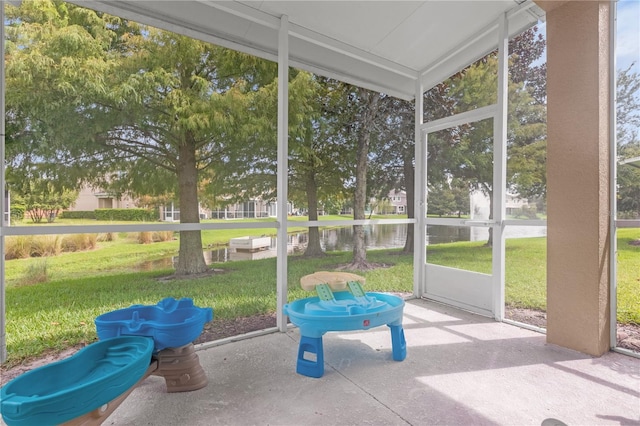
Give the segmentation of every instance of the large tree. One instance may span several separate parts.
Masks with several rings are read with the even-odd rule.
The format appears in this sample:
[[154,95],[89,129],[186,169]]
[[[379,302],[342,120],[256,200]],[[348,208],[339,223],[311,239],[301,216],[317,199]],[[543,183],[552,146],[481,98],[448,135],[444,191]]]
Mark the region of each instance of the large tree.
[[[355,113],[351,127],[355,140],[355,148],[354,187],[354,203],[353,214],[354,220],[364,220],[367,201],[367,175],[371,142],[377,118],[380,111],[381,100],[385,95],[365,89],[354,87],[349,94]],[[343,269],[360,270],[366,270],[374,267],[366,260],[366,249],[363,225],[353,225],[353,258],[350,264],[344,266]]]
[[616,134],[618,147],[623,147],[627,145],[640,144],[640,74],[633,71],[635,64],[634,62],[625,69],[618,70],[617,75],[616,108],[617,130]]
[[[260,142],[248,113],[260,114],[252,105],[252,93],[262,90],[264,81],[272,81],[273,67],[265,62],[186,37],[129,22],[61,2],[23,2],[20,9],[10,9],[8,16],[11,26],[7,62],[7,94],[8,116],[21,126],[24,131],[11,135],[12,155],[9,159],[13,174],[33,169],[36,163],[43,176],[77,186],[88,181],[122,191],[149,195],[173,193],[178,197],[182,223],[199,223],[198,183],[206,170],[241,159],[236,153],[250,140]],[[181,231],[177,275],[199,274],[207,270],[203,257],[200,231]]]
[[[415,114],[414,103],[385,96],[381,102],[380,110],[375,127],[375,144],[371,150],[370,163],[370,181],[371,193],[373,197],[386,196],[391,189],[404,190],[406,193],[408,218],[414,218],[415,190]],[[429,90],[424,93],[424,121],[426,122],[452,114],[455,102],[448,94],[449,87],[446,81]],[[443,183],[446,169],[445,158],[442,154],[445,146],[451,145],[455,134],[448,132],[442,138],[430,140],[427,154],[429,161],[431,184],[439,185]],[[409,223],[403,253],[412,253],[414,248],[414,225]]]
[[[406,211],[408,218],[414,218],[414,124],[414,103],[390,97],[384,97],[381,101],[371,152],[367,187],[369,188],[370,197],[376,199],[386,199],[392,190],[405,190],[407,205]],[[408,253],[413,252],[413,224],[409,224],[403,252]]]
[[[534,27],[509,42],[511,91],[512,98],[520,102],[518,106],[510,109],[513,119],[510,124],[510,188],[526,196],[543,196],[545,185],[545,142],[540,136],[544,131],[544,116],[546,63],[538,61],[544,51],[545,41]],[[407,210],[409,219],[414,217],[414,104],[391,98],[385,98],[376,125],[378,145],[372,148],[370,181],[383,195],[390,188],[405,189],[407,194]],[[477,180],[467,178],[473,169],[479,173],[480,163],[484,162],[487,169],[491,147],[474,146],[480,155],[470,169],[469,163],[474,161],[474,153],[462,151],[464,141],[468,150],[470,141],[461,139],[472,132],[478,134],[472,126],[460,126],[460,128],[448,129],[430,135],[427,155],[429,164],[428,185],[434,188],[450,188],[456,200],[456,211],[468,211],[468,190],[478,187]],[[424,93],[424,122],[442,118],[475,106],[473,102],[480,101],[482,105],[495,102],[495,66],[489,62],[495,61],[495,52]],[[413,252],[413,225],[409,225],[404,251]],[[491,171],[481,179],[490,183],[484,187],[490,190]],[[466,197],[464,197],[463,179],[467,182]],[[484,124],[485,133],[491,132],[491,127]],[[486,144],[491,144],[489,135],[483,139]],[[518,99],[526,92],[525,99]],[[465,173],[457,173],[462,168]]]
[[[290,82],[289,147],[289,199],[307,208],[309,220],[314,221],[318,220],[318,211],[323,202],[331,197],[341,197],[345,190],[344,183],[347,177],[349,160],[352,156],[349,152],[350,145],[345,140],[344,125],[349,116],[347,99],[343,96],[346,85],[342,83],[303,72],[297,72]],[[321,247],[318,227],[310,227],[308,243],[304,256],[315,257],[325,255]]]
[[[545,107],[536,103],[529,90],[524,84],[511,81],[509,87],[507,150],[507,189],[524,197],[544,196],[546,187],[545,173],[546,141]],[[459,142],[451,152],[452,175],[467,182],[469,189],[479,190],[489,198],[491,219],[493,210],[493,168],[494,162],[493,141],[493,121],[489,119],[469,124],[464,128]],[[464,111],[476,105],[487,105],[495,102],[496,72],[497,59],[490,55],[485,61],[477,62],[465,70],[452,84],[452,94],[457,100],[457,107]],[[488,245],[493,244],[490,232]]]
[[[351,86],[292,68],[289,72],[289,105],[288,200],[298,208],[307,210],[310,221],[318,220],[319,209],[325,209],[346,197],[345,182],[349,177],[352,154],[348,128],[351,122],[351,112],[347,92]],[[277,84],[267,85],[268,90],[258,94],[254,103],[258,109],[265,112],[260,120],[254,120],[255,135],[260,135],[263,141],[250,141],[242,151],[236,151],[237,156],[248,166],[240,171],[227,168],[215,170],[215,176],[210,176],[210,189],[223,189],[215,203],[229,203],[245,200],[250,196],[258,196],[265,200],[275,200],[277,165],[276,158],[275,121],[267,118],[276,116]],[[309,257],[323,256],[318,227],[313,226],[309,228],[308,241],[304,256]],[[210,194],[209,200],[214,202],[215,194]]]
[[[621,160],[640,157],[640,74],[632,71],[634,64],[631,64],[628,68],[619,70],[617,74],[617,103],[616,107],[617,119],[617,157]],[[617,209],[619,218],[640,218],[640,169],[629,165],[620,165],[617,171]]]
[[[510,77],[508,86],[507,165],[507,189],[523,197],[532,198],[544,198],[546,191],[546,128],[545,115],[546,109],[545,80],[546,68],[544,63],[535,65],[544,49],[544,41],[533,28],[512,40],[509,45]],[[451,176],[464,180],[471,190],[479,190],[489,197],[491,215],[493,210],[493,120],[485,120],[460,127],[458,141],[447,154]],[[497,60],[495,51],[449,79],[450,95],[454,100],[458,113],[480,106],[492,104],[496,102]],[[490,231],[488,245],[492,245],[492,235]]]

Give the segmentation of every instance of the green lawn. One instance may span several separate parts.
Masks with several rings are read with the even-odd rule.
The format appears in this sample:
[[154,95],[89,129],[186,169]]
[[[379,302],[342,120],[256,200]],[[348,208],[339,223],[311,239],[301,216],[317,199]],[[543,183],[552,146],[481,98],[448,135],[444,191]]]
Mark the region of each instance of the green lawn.
[[[102,313],[136,304],[154,304],[164,297],[191,297],[198,306],[214,307],[214,319],[232,318],[276,311],[276,259],[232,262],[214,265],[224,272],[205,278],[176,281],[160,281],[156,278],[171,274],[168,268],[146,272],[131,272],[143,261],[163,258],[177,253],[178,243],[173,241],[141,245],[130,235],[121,234],[114,242],[99,242],[96,251],[68,253],[48,258],[11,260],[6,262],[7,289],[6,298],[8,365],[14,365],[26,359],[40,356],[46,351],[63,349],[81,342],[92,342],[95,338],[94,318]],[[506,300],[508,304],[539,309],[546,309],[546,238],[507,239],[506,260]],[[640,238],[640,229],[619,229],[618,249],[618,321],[640,323],[640,247],[627,244]],[[369,251],[368,258],[372,262],[391,263],[392,267],[366,272],[367,290],[412,292],[413,256],[392,254],[390,250]],[[489,273],[491,269],[491,250],[480,243],[455,243],[430,246],[428,252],[429,262]],[[301,276],[320,270],[328,270],[351,260],[351,253],[331,253],[323,259],[307,259],[291,255],[288,264],[289,301],[308,296],[298,285]],[[226,243],[232,236],[249,235],[250,229],[203,231],[204,244]],[[24,278],[36,262],[45,263],[48,281],[37,284],[24,284]],[[265,233],[265,229],[256,229],[257,236]]]
[[634,228],[627,229],[618,229],[617,234],[617,316],[619,322],[624,323],[633,323],[640,324],[640,245],[632,245],[631,242],[640,242],[640,229]]
[[[508,239],[506,243],[505,290],[505,303],[518,307],[546,310],[546,238],[523,238],[521,239]],[[640,324],[640,245],[633,245],[629,242],[640,241],[640,228],[618,229],[617,248],[617,317],[619,322]],[[484,242],[463,242],[428,247],[428,262],[484,273],[491,273],[491,248],[484,246]]]
[[[104,271],[97,276],[82,269],[89,269],[87,262],[76,262],[65,260],[65,264],[76,271],[76,276],[70,272],[63,278],[37,285],[8,285],[6,298],[8,363],[14,364],[30,357],[36,357],[51,349],[58,350],[82,342],[92,342],[95,338],[94,318],[102,313],[136,304],[154,304],[166,297],[191,297],[197,306],[210,306],[214,308],[214,319],[232,318],[276,311],[276,259],[265,260],[232,262],[214,265],[225,272],[205,278],[188,280],[158,281],[158,277],[169,275],[171,270],[131,273]],[[385,291],[411,291],[412,260],[410,256],[392,256],[395,264],[392,268],[378,270],[365,274],[369,280],[367,288]],[[302,276],[319,270],[330,269],[338,264],[348,262],[351,258],[351,253],[339,253],[320,259],[308,260],[293,256],[289,263],[289,299],[293,300],[310,295],[299,288],[299,281]],[[388,251],[371,252],[368,259],[382,262],[389,258]],[[76,258],[77,254],[68,254],[59,258]],[[58,262],[56,258],[50,260],[52,264]],[[92,253],[98,255],[101,249]]]
[[[505,288],[505,300],[507,304],[515,306],[542,310],[546,309],[546,238],[523,238],[519,239],[508,239],[506,243]],[[462,242],[429,246],[427,252],[428,262],[435,264],[489,274],[492,269],[492,247],[484,247],[485,241],[479,242]]]

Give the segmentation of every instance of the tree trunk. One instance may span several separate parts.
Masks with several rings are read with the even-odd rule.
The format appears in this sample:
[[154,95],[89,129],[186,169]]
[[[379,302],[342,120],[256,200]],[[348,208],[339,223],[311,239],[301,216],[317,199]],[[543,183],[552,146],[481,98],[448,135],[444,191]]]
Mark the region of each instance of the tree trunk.
[[366,254],[366,249],[364,233],[364,226],[360,225],[353,225],[353,236],[354,240],[353,255],[352,265],[351,265],[350,269],[368,269],[367,265]]
[[[179,148],[179,155],[177,173],[179,196],[180,218],[180,223],[199,223],[199,206],[197,192],[197,181],[198,175],[196,165],[196,157],[194,145],[187,143],[182,143]],[[208,268],[204,260],[201,233],[200,231],[180,231],[178,264],[177,265],[175,274],[180,276],[198,274],[208,271]]]
[[[403,164],[407,205],[407,215],[409,219],[415,218],[414,204],[415,202],[415,170],[411,158],[404,157]],[[414,224],[408,224],[407,229],[407,235],[402,253],[409,254],[414,252]]]
[[[376,115],[377,115],[380,97],[378,93],[371,92],[365,89],[360,89],[359,94],[364,104],[363,111],[361,117],[361,127],[358,135],[356,163],[356,185],[354,197],[354,220],[358,220],[365,219],[366,196],[367,192],[366,182],[369,150],[371,133]],[[366,249],[364,235],[364,227],[361,225],[353,225],[353,234],[354,242],[353,247],[353,259],[349,269],[369,269],[370,267],[367,262],[366,257]]]
[[[493,220],[493,195],[492,191],[488,191],[487,193],[489,198],[489,220]],[[492,247],[493,243],[493,228],[489,227],[488,231],[489,233],[488,240],[485,246],[490,247]]]
[[[309,220],[314,221],[318,220],[318,213],[317,184],[315,180],[315,174],[311,172],[307,175],[306,182],[306,187],[307,195]],[[318,257],[326,255],[322,250],[320,242],[319,230],[318,227],[309,227],[308,242],[304,255],[304,257]]]

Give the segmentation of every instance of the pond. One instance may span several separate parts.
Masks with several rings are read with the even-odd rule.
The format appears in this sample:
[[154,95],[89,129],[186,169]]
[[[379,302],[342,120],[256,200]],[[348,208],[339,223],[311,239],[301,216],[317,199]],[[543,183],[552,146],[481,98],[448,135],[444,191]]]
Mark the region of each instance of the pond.
[[[404,247],[407,234],[407,224],[396,224],[392,225],[365,225],[365,244],[368,249],[391,249]],[[488,239],[488,227],[473,227],[473,228],[453,226],[429,225],[427,229],[427,244],[434,244],[449,243],[461,241],[481,241]],[[254,252],[240,251],[224,246],[203,251],[206,264],[242,260],[254,260],[275,257],[277,256],[277,238],[272,235],[270,248]],[[351,226],[337,228],[325,229],[320,230],[321,247],[326,251],[351,251],[353,247],[353,230]],[[506,230],[507,238],[537,237],[546,235],[546,227],[508,226]],[[305,251],[308,241],[308,232],[297,232],[288,235],[287,250],[289,254],[297,254]],[[166,258],[141,264],[140,269],[145,270],[172,266],[175,258]]]

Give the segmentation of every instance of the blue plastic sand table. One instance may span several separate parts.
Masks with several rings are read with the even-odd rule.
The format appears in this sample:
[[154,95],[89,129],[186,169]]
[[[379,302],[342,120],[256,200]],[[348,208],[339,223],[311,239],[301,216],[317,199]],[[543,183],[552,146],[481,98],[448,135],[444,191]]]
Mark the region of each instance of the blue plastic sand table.
[[85,347],[69,358],[26,372],[5,385],[0,391],[0,408],[4,422],[10,426],[31,426],[54,425],[66,422],[98,408],[122,394],[137,383],[144,375],[150,365],[153,348],[153,339],[136,336],[128,336],[103,340]]
[[201,333],[205,323],[213,320],[213,309],[195,307],[192,300],[187,298],[179,299],[167,298],[152,306],[137,305],[100,315],[95,320],[99,341],[84,348],[69,358],[32,370],[17,377],[0,389],[0,412],[5,423],[10,426],[53,425],[69,421],[98,409],[126,392],[145,376],[151,364],[153,354],[166,348],[180,348],[193,342]]
[[[370,292],[365,293],[358,282],[349,282],[347,291],[332,292],[331,288],[326,284],[320,284],[316,286],[317,297],[304,298],[285,305],[284,309],[293,324],[299,327],[301,336],[299,347],[296,371],[300,374],[317,378],[323,376],[324,370],[322,336],[329,331],[339,331],[362,330],[387,324],[391,329],[392,347],[392,356],[395,361],[403,361],[406,356],[406,343],[402,326],[402,321],[404,302],[402,298],[390,294]],[[305,354],[313,354],[316,359],[309,359]]]
[[213,308],[202,308],[195,306],[191,298],[183,298],[179,300],[171,298],[165,298],[156,305],[133,305],[127,308],[114,311],[98,316],[95,321],[98,337],[102,339],[126,335],[132,335],[152,337],[155,343],[154,353],[170,347],[176,348],[189,344],[199,337],[205,323],[212,321],[213,317]]

